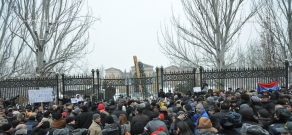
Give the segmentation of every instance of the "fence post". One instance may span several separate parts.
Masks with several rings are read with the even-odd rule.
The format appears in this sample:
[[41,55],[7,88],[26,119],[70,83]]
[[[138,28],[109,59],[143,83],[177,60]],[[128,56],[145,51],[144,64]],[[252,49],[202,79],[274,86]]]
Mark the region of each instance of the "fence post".
[[126,81],[126,89],[127,97],[129,97],[129,78],[127,76]]
[[[94,78],[94,74],[95,70],[93,69],[91,70],[92,74],[92,94],[91,95],[93,95],[95,90],[94,85],[95,85]],[[93,96],[91,96],[91,97],[92,97]]]
[[285,60],[285,74],[286,84],[285,84],[287,89],[288,89],[288,85],[289,75],[288,71],[289,73],[289,64],[288,60]]
[[203,68],[204,67],[200,66],[200,87],[202,87],[203,78],[202,77],[203,72]]
[[97,97],[99,101],[100,97],[99,95],[101,94],[99,94],[100,92],[100,86],[99,73],[99,69],[96,69],[97,79],[97,88],[98,86],[97,91]]
[[62,93],[64,97],[65,94],[65,74],[63,73],[61,74],[62,78]]
[[157,97],[159,96],[159,69],[160,68],[156,67],[156,85]]
[[193,87],[196,87],[196,68],[193,68],[193,76],[194,74],[193,83]]
[[164,85],[163,80],[163,74],[164,74],[163,70],[163,66],[161,66],[161,74],[160,72],[161,78],[161,86],[163,87],[161,87],[164,92],[163,85]]
[[57,89],[57,93],[55,97],[57,98],[57,105],[59,105],[59,89],[58,76],[60,74],[56,73],[56,77]]

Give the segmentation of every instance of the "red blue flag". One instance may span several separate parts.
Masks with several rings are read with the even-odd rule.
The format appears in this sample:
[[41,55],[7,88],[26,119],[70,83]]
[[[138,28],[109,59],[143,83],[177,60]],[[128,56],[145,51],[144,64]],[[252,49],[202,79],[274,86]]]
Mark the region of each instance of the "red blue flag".
[[261,92],[263,90],[279,90],[279,85],[277,80],[272,82],[266,83],[258,83],[258,92]]

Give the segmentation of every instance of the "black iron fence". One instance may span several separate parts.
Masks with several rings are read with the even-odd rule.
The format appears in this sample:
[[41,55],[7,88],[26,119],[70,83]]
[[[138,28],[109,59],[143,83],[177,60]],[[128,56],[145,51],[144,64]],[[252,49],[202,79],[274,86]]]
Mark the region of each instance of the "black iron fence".
[[[99,75],[99,70],[92,70],[90,75],[71,76],[63,74],[59,75],[57,74],[53,77],[49,77],[43,78],[39,77],[35,78],[30,78],[10,79],[0,80],[0,97],[5,98],[10,98],[20,94],[17,103],[24,104],[28,103],[28,90],[34,90],[43,87],[49,87],[53,88],[53,97],[57,103],[59,98],[66,94],[69,97],[75,97],[76,93],[85,97],[89,97],[94,100],[117,98],[120,96],[135,97],[141,97],[156,96],[160,88],[166,92],[169,90],[177,90],[183,93],[193,90],[193,87],[202,87],[204,82],[208,84],[208,89],[216,89],[239,88],[249,90],[257,88],[257,83],[261,82],[265,83],[277,80],[279,81],[279,85],[288,87],[289,83],[289,77],[291,77],[289,69],[289,64],[287,61],[284,67],[262,68],[252,68],[230,69],[219,70],[215,69],[208,70],[201,67],[187,70],[177,71],[164,71],[164,68],[156,68],[153,75],[141,78],[137,78],[132,75],[126,77],[114,78],[104,78]],[[147,91],[141,91],[147,89]]]

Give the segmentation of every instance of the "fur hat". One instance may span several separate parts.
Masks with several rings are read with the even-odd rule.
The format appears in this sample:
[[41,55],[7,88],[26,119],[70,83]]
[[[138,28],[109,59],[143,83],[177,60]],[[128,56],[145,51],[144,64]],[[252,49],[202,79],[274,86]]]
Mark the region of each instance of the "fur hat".
[[209,130],[199,129],[197,131],[196,129],[196,134],[201,135],[216,135],[216,133],[212,131]]
[[186,112],[189,111],[193,110],[192,109],[191,105],[187,104],[183,106],[183,110]]
[[247,135],[256,135],[254,134],[261,135],[269,135],[269,132],[268,132],[261,127],[257,125],[253,125],[246,123],[245,122],[242,126],[241,130],[240,131],[242,134]]
[[209,102],[214,102],[214,98],[212,97],[208,97],[207,100]]
[[162,106],[160,109],[160,111],[167,111],[167,107],[166,106]]
[[233,118],[230,116],[224,116],[220,118],[220,123],[221,127],[225,128],[223,129],[229,128],[233,128],[235,126],[235,122]]
[[229,112],[225,115],[229,117],[230,117],[234,120],[236,124],[239,123],[241,123],[242,117],[242,115],[238,113],[234,112]]

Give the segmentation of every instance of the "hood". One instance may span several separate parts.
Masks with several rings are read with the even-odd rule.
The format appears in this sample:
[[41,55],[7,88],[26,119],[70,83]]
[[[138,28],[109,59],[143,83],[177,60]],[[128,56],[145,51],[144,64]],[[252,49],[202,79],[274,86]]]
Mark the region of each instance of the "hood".
[[217,129],[213,128],[212,125],[211,120],[208,118],[204,117],[200,117],[199,119],[197,128],[199,129],[203,129],[208,130],[216,132],[214,133],[218,132]]

